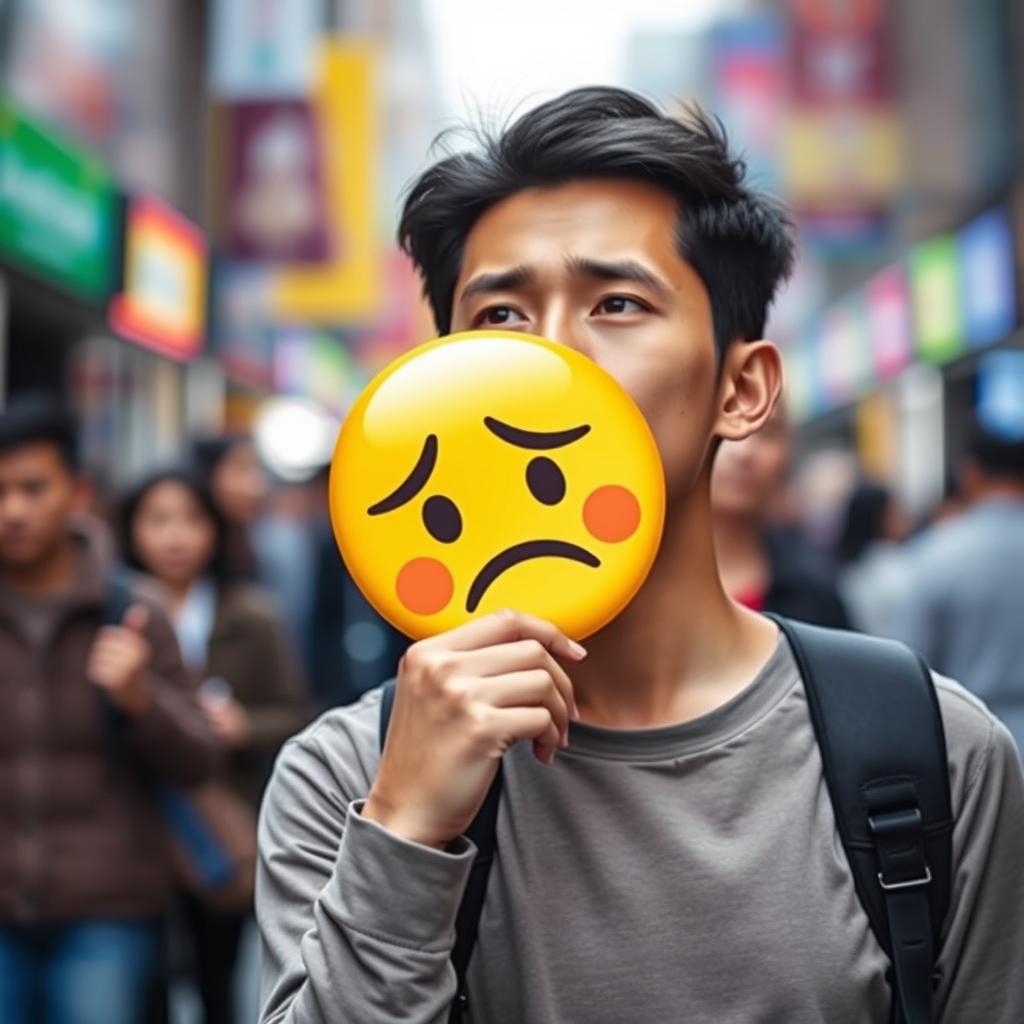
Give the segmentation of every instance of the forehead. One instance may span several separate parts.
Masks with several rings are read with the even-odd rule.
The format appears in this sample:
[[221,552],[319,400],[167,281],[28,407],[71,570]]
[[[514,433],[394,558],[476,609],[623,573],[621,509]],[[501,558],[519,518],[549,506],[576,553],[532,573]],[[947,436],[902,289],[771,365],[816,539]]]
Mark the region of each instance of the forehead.
[[553,187],[522,190],[492,206],[478,218],[466,239],[459,282],[461,286],[472,274],[519,264],[561,264],[566,256],[640,260],[653,266],[673,281],[686,276],[689,269],[679,255],[675,242],[679,211],[675,198],[660,188],[643,183],[617,179],[591,179]]

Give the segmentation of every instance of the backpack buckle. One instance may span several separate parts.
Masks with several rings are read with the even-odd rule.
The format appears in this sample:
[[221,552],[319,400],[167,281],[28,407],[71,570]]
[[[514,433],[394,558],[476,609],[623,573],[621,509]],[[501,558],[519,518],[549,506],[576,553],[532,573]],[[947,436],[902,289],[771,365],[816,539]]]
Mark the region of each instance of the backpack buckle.
[[927,885],[931,883],[932,879],[932,875],[929,867],[925,865],[925,873],[923,877],[900,882],[895,882],[887,883],[884,878],[883,873],[879,872],[877,876],[880,885],[883,890],[892,891],[903,890]]

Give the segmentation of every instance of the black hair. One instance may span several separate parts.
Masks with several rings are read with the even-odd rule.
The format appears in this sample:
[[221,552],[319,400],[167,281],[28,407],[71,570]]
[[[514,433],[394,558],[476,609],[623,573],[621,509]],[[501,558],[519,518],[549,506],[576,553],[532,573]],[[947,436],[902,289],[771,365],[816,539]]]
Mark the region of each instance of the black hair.
[[63,403],[56,396],[39,393],[16,397],[0,414],[0,455],[32,444],[47,443],[55,446],[62,461],[70,473],[77,474],[79,470],[78,448],[74,418]]
[[245,434],[226,434],[195,439],[192,443],[190,455],[190,464],[198,478],[207,485],[218,466],[227,455],[239,446],[252,444],[250,437]]
[[147,573],[151,572],[149,567],[144,564],[134,543],[134,525],[141,506],[147,496],[159,485],[170,482],[182,485],[191,493],[214,528],[215,541],[210,560],[204,571],[220,586],[232,581],[233,574],[230,568],[227,546],[228,525],[205,484],[192,467],[180,467],[174,466],[161,469],[148,474],[127,493],[121,502],[119,518],[119,534],[122,558],[129,567]]
[[734,339],[755,340],[763,335],[767,311],[779,287],[791,273],[794,257],[792,226],[782,206],[745,185],[746,164],[730,152],[723,124],[692,105],[681,119],[670,118],[638,94],[607,86],[575,89],[522,115],[503,131],[476,130],[479,152],[452,152],[424,172],[408,191],[398,231],[399,242],[417,266],[440,334],[451,330],[451,309],[466,238],[477,219],[492,205],[524,189],[555,186],[582,179],[619,178],[653,184],[674,196],[679,204],[678,251],[701,278],[709,294],[717,350],[721,356]]
[[976,464],[986,475],[996,478],[1018,481],[1024,483],[1024,438],[1014,439],[999,436],[976,424],[968,449],[968,458]]
[[838,563],[845,565],[857,560],[870,544],[883,536],[886,516],[893,500],[891,492],[885,487],[872,482],[861,482],[854,489],[848,501],[844,523],[837,547]]

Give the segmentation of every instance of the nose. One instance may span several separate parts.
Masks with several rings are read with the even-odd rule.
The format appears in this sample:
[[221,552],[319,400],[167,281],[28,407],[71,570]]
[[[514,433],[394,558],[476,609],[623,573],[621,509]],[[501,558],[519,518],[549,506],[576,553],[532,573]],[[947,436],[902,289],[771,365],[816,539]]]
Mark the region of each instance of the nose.
[[568,304],[552,303],[544,312],[538,323],[539,333],[545,337],[591,358],[593,355],[585,326],[578,317],[574,316]]

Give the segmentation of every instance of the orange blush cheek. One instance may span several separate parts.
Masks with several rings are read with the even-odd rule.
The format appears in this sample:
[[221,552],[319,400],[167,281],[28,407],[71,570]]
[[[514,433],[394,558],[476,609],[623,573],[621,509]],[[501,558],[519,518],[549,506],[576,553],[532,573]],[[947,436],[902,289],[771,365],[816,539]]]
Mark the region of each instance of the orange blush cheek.
[[604,485],[593,491],[586,499],[583,509],[583,517],[586,528],[596,539],[610,543],[619,543],[631,537],[639,527],[641,512],[639,502],[631,490],[619,485]]
[[404,564],[397,575],[395,587],[398,598],[405,608],[416,615],[433,615],[442,610],[450,602],[454,588],[454,584],[450,571],[441,561],[427,557],[420,557],[411,560]]

